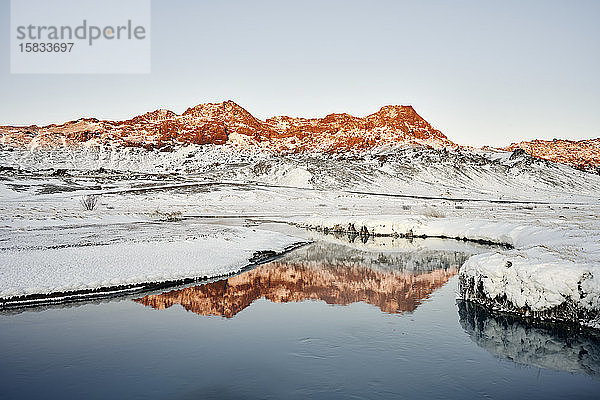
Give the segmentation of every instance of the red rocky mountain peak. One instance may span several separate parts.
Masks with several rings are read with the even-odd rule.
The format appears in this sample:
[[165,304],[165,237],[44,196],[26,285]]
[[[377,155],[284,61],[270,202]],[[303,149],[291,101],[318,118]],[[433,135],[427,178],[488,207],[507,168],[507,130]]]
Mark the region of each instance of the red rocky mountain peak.
[[[285,116],[277,116],[262,120],[256,118],[241,106],[230,100],[220,103],[206,103],[189,108],[181,115],[169,110],[156,110],[122,121],[110,121],[93,118],[83,118],[57,125],[39,126],[0,126],[0,144],[30,149],[43,148],[90,146],[114,146],[154,148],[169,150],[175,146],[195,144],[200,145],[212,144],[248,150],[284,152],[332,152],[371,149],[381,147],[426,146],[438,149],[459,147],[417,114],[412,106],[389,105],[366,117],[358,117],[343,113],[334,113],[321,118],[301,118]],[[502,149],[509,151],[520,149],[535,157],[571,165],[583,169],[596,169],[600,167],[600,139],[573,141],[556,139],[552,141],[537,140],[515,143]]]
[[592,169],[596,169],[600,167],[600,138],[596,139],[591,139],[576,141],[557,139],[551,141],[541,140],[525,141],[518,143],[514,143],[503,149],[510,151],[521,149],[532,156],[560,163],[568,164],[584,170]]
[[220,103],[208,103],[189,108],[181,115],[168,110],[157,110],[123,121],[103,121],[95,119],[81,119],[58,125],[18,127],[5,126],[0,128],[0,142],[6,145],[31,148],[44,148],[61,146],[98,145],[129,146],[152,148],[168,148],[174,145],[203,144],[225,145],[239,148],[297,152],[306,151],[333,151],[362,150],[382,146],[422,145],[437,148],[458,147],[416,113],[412,106],[384,106],[377,112],[366,117],[357,117],[347,114],[330,114],[322,118],[295,118],[284,116],[273,117],[263,121],[254,117],[246,110],[231,100]]

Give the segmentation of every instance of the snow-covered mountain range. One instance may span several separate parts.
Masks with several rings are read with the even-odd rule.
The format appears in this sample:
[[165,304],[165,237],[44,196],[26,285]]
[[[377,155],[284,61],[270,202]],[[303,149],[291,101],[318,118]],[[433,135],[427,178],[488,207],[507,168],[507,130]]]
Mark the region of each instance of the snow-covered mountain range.
[[[157,110],[122,121],[112,121],[87,118],[45,126],[0,126],[0,144],[5,146],[31,149],[86,146],[137,147],[170,151],[179,146],[212,144],[247,151],[266,151],[279,153],[360,151],[413,146],[452,150],[462,147],[453,142],[419,115],[412,106],[389,105],[366,117],[357,117],[344,113],[328,115],[322,118],[303,118],[278,116],[262,120],[256,118],[241,106],[230,100],[220,103],[208,103],[189,108],[181,115],[169,110]],[[566,164],[582,169],[596,171],[600,164],[600,138],[575,142],[563,140],[545,141],[537,140],[512,144],[502,149],[509,151],[520,149],[535,157]]]
[[504,149],[511,151],[521,149],[532,156],[552,161],[571,165],[583,170],[595,170],[600,172],[600,138],[595,139],[591,139],[576,141],[557,139],[550,141],[541,140],[525,141],[512,144]]
[[157,110],[123,121],[105,121],[92,118],[85,118],[58,125],[17,127],[0,127],[0,142],[9,145],[33,148],[58,146],[112,144],[121,146],[169,149],[172,145],[205,144],[227,145],[246,149],[253,148],[287,152],[313,151],[360,150],[387,145],[412,144],[441,148],[456,147],[453,143],[416,113],[412,106],[384,106],[377,112],[366,117],[355,117],[348,114],[330,114],[323,118],[295,118],[284,116],[274,117],[261,121],[233,101],[202,104],[190,108],[180,115],[168,110]]

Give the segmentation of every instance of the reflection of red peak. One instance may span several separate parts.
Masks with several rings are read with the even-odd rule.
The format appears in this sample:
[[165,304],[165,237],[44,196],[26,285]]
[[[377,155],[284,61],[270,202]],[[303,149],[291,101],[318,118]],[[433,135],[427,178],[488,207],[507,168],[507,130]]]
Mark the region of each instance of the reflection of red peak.
[[556,162],[568,164],[583,169],[595,168],[600,167],[600,138],[596,139],[592,139],[576,141],[557,139],[551,141],[539,140],[526,141],[518,143],[514,143],[503,149],[510,151],[521,149],[532,156]]
[[377,112],[366,117],[357,117],[344,113],[330,114],[322,118],[296,118],[284,116],[270,118],[264,121],[257,119],[241,106],[230,100],[220,103],[207,103],[188,108],[181,116],[169,110],[157,110],[123,121],[100,121],[96,119],[81,119],[59,125],[19,127],[0,127],[1,143],[29,148],[104,144],[120,146],[161,147],[179,144],[225,144],[235,147],[282,151],[328,151],[369,149],[380,146],[421,145],[441,148],[457,146],[415,112],[411,106],[384,106]]
[[420,303],[457,273],[457,268],[439,269],[428,272],[414,273],[372,270],[366,267],[342,265],[316,265],[312,262],[284,262],[276,261],[228,279],[155,295],[149,295],[134,301],[158,309],[164,309],[176,304],[182,305],[186,310],[202,315],[218,315],[230,318],[247,307],[254,301],[262,297],[277,303],[298,302],[306,300],[320,300],[330,304],[348,305],[357,302],[365,302],[373,305],[388,313],[397,313],[414,311]]

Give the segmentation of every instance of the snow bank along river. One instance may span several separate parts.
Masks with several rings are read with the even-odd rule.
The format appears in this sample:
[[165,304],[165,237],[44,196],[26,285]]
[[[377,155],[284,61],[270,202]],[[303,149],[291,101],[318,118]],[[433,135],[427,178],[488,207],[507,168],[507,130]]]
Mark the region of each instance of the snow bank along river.
[[60,243],[67,242],[69,236],[89,235],[106,227],[64,226],[60,228],[61,240],[56,239],[48,243],[38,242],[34,245],[18,242],[0,252],[0,304],[4,305],[67,300],[73,298],[105,295],[145,290],[231,274],[290,250],[304,243],[302,239],[267,231],[241,227],[223,227],[194,223],[185,227],[190,234],[179,237],[171,237],[168,228],[162,238],[148,237],[148,230],[161,230],[160,224],[151,224],[144,229],[138,225],[111,226],[113,236],[119,231],[123,234],[133,236],[116,242]]

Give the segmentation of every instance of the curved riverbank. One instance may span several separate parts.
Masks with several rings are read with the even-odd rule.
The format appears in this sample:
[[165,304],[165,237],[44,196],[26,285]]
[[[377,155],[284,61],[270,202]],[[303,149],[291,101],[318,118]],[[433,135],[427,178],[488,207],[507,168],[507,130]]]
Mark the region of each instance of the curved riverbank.
[[[0,307],[36,305],[48,302],[65,302],[91,298],[130,294],[228,276],[273,259],[308,242],[293,236],[243,227],[223,227],[197,224],[194,237],[155,239],[151,241],[144,241],[140,238],[120,242],[82,246],[27,248],[6,250],[0,253]],[[68,235],[68,227],[63,227],[63,235]]]

